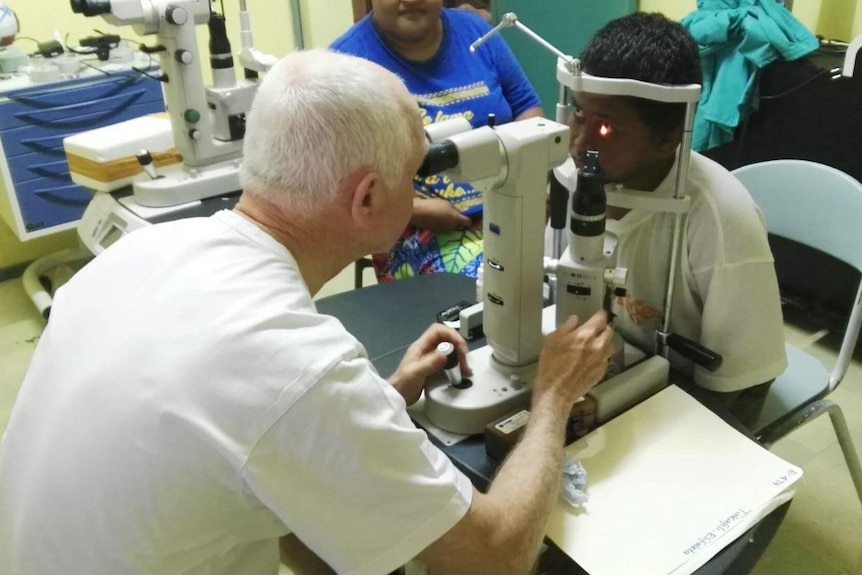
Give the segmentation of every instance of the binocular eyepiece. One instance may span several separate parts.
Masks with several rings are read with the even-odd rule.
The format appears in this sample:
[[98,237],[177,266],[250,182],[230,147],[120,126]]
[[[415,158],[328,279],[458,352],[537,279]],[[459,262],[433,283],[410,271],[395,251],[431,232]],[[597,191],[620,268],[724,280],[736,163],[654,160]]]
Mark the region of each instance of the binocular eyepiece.
[[429,146],[423,161],[417,172],[417,176],[422,177],[426,177],[437,174],[443,171],[457,166],[459,162],[459,154],[457,146],[449,140]]
[[70,0],[72,12],[82,14],[88,17],[111,13],[112,9],[111,4],[111,0]]

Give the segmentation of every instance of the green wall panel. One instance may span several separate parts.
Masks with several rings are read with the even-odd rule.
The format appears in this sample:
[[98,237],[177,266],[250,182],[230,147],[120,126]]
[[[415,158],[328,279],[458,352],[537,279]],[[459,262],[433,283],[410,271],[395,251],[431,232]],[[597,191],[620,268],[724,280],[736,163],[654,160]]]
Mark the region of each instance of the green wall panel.
[[[492,0],[493,23],[498,23],[503,14],[513,12],[517,14],[519,21],[542,37],[564,53],[578,57],[591,36],[609,20],[637,11],[637,0]],[[540,97],[546,116],[553,119],[559,91],[555,76],[556,57],[520,30],[510,28],[502,31],[503,36],[514,52]]]

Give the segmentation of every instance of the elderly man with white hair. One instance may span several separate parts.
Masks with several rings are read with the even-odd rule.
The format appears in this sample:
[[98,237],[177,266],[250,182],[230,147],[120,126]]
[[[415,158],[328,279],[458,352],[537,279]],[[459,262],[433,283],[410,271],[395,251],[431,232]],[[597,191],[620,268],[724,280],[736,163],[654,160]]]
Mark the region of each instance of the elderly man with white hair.
[[341,573],[386,574],[417,555],[429,565],[457,574],[525,572],[535,558],[557,490],[566,417],[574,401],[598,381],[610,353],[610,331],[601,314],[580,325],[574,317],[548,338],[542,351],[529,428],[486,494],[479,493],[409,419],[405,406],[418,398],[426,379],[446,362],[434,349],[442,341],[454,342],[463,361],[467,344],[453,331],[440,325],[429,328],[409,349],[395,374],[385,381],[373,368],[361,344],[334,318],[317,312],[312,297],[326,281],[359,256],[388,247],[409,219],[413,202],[409,184],[425,152],[419,109],[398,78],[371,62],[322,50],[289,54],[266,76],[249,115],[242,172],[243,194],[234,211],[153,226],[123,238],[88,265],[57,293],[48,325],[34,355],[0,449],[0,572],[14,574],[277,574],[280,542],[291,569],[320,568]]

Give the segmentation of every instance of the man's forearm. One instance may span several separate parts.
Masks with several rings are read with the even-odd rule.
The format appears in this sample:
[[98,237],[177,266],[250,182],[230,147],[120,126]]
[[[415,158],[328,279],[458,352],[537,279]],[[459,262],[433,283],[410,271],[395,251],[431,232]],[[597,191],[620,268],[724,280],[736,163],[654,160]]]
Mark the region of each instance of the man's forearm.
[[519,537],[504,536],[510,541],[519,543],[521,548],[513,548],[512,558],[531,563],[537,555],[551,511],[555,504],[559,490],[566,422],[568,413],[559,403],[545,401],[532,407],[530,420],[521,440],[501,467],[487,494],[492,500],[506,502],[505,520],[508,528],[520,533]]
[[422,552],[421,557],[428,564],[456,575],[495,575],[527,573],[537,556],[551,512],[558,498],[566,423],[574,400],[589,391],[607,369],[607,362],[613,352],[612,335],[605,313],[601,311],[581,325],[577,317],[570,317],[545,339],[539,362],[539,372],[533,384],[533,400],[530,419],[521,441],[501,467],[487,494],[474,491],[472,502],[466,514],[458,523]]
[[521,440],[501,467],[487,494],[474,492],[471,506],[466,516],[453,528],[420,555],[420,559],[435,569],[456,575],[523,575],[529,571],[537,557],[549,516],[557,497],[561,472],[562,447],[567,414],[557,405],[545,402],[533,406],[530,422]]

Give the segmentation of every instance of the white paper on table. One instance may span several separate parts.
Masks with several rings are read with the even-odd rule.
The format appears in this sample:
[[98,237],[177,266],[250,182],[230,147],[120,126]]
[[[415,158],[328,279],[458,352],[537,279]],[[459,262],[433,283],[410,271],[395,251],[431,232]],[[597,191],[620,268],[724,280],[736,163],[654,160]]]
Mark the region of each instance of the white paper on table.
[[559,497],[549,523],[547,536],[591,575],[689,575],[770,512],[794,496],[793,485],[802,475],[802,471],[744,436],[679,388],[672,385],[567,447],[567,451],[582,462],[587,471],[589,502],[576,510]]

